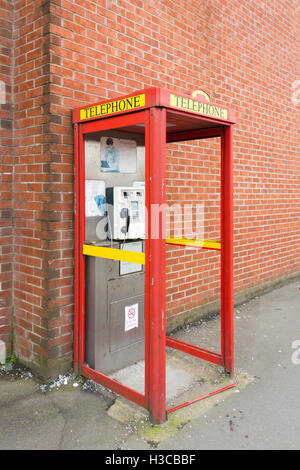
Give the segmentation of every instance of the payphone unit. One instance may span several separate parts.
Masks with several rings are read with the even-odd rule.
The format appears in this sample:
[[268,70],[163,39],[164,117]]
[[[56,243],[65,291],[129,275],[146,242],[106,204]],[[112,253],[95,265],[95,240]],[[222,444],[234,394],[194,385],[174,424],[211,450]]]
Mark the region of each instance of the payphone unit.
[[126,239],[145,239],[145,188],[141,187],[118,187],[107,188],[106,193],[108,216],[108,237],[111,239],[125,240]]

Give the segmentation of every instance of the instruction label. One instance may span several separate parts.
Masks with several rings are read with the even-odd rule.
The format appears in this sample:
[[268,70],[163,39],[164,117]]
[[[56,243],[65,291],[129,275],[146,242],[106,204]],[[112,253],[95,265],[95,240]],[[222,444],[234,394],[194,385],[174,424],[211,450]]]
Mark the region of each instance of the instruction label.
[[125,331],[128,331],[134,328],[138,328],[138,303],[135,304],[130,306],[125,306]]

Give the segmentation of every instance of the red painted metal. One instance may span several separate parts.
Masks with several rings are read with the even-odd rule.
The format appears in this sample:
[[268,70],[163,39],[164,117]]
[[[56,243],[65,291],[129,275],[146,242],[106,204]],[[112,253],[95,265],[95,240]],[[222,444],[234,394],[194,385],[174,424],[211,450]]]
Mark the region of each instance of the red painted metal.
[[167,412],[168,414],[177,410],[184,407],[200,401],[207,398],[217,394],[234,387],[238,384],[234,383],[229,385],[215,391],[209,393],[197,398],[192,400],[176,406],[167,410]]
[[234,321],[233,314],[234,310],[233,299],[233,126],[224,128],[224,134],[221,171],[223,184],[222,187],[222,233],[221,242],[222,274],[221,278],[222,300],[223,332],[223,354],[225,370],[233,377],[234,369]]
[[224,260],[225,262],[223,245],[224,241],[224,171],[225,151],[224,134],[224,130],[222,130],[221,141],[221,170],[220,193],[220,211],[221,233],[221,245],[222,243],[221,252],[221,270],[220,274],[221,282],[221,340],[221,346],[222,364],[225,365],[225,312],[224,293],[225,289],[224,278]]
[[148,406],[153,422],[162,423],[166,420],[165,403],[166,389],[165,372],[166,365],[165,312],[165,217],[166,187],[165,181],[166,175],[166,109],[154,108],[150,111],[149,144],[149,167],[150,184],[148,213],[149,227],[148,237],[149,249],[149,304],[150,320],[148,337],[149,345],[149,352],[147,368],[148,378],[147,384]]
[[126,115],[115,116],[108,118],[95,121],[88,122],[84,122],[80,125],[83,134],[95,132],[99,132],[104,130],[108,130],[122,128],[135,125],[136,124],[141,124],[145,122],[147,114],[147,111],[136,111],[136,112]]
[[79,362],[79,371],[84,361],[85,330],[85,262],[82,248],[85,241],[85,169],[84,135],[81,128],[79,131],[79,189],[80,193],[79,200],[79,223],[77,236],[79,239],[79,342],[78,346]]
[[[110,115],[96,116],[81,120],[80,117],[80,110],[88,106],[84,105],[73,109],[73,123],[78,123],[89,122],[106,119],[118,116],[127,116],[137,111],[149,109],[153,107],[162,107],[167,109],[174,113],[181,113],[183,117],[186,116],[191,116],[208,123],[213,127],[213,124],[227,125],[235,122],[235,114],[232,109],[226,108],[228,112],[228,119],[224,119],[215,117],[211,117],[203,114],[200,114],[191,110],[178,108],[171,105],[170,102],[171,91],[162,88],[155,87],[147,89],[138,90],[134,93],[87,105],[90,107],[97,105],[104,105],[109,102],[120,99],[124,99],[141,94],[145,94],[145,106],[131,110],[133,111],[128,110],[120,111]],[[201,98],[193,97],[176,92],[176,95],[186,99],[190,98],[194,101],[203,102]],[[213,106],[216,104],[210,101],[209,105]]]
[[88,377],[100,384],[106,386],[117,393],[140,405],[145,407],[146,400],[144,396],[124,385],[119,383],[99,372],[91,369],[85,365],[84,350],[85,352],[85,258],[83,254],[83,245],[85,241],[85,162],[84,135],[92,132],[101,131],[114,128],[121,128],[133,124],[148,123],[148,112],[142,111],[128,116],[117,116],[107,120],[91,122],[86,122],[79,126],[79,149],[78,153],[76,179],[77,183],[76,187],[79,195],[76,200],[76,208],[78,205],[78,212],[75,214],[77,223],[75,225],[75,241],[78,248],[76,249],[77,261],[75,270],[79,285],[75,289],[75,301],[76,305],[75,310],[78,314],[75,318],[76,324],[75,331],[78,331],[78,341],[73,353],[78,355],[78,371]]
[[195,250],[200,249],[211,250],[218,251],[222,250],[220,248],[204,247],[199,247],[194,245],[190,245],[178,243],[174,244],[166,241],[165,243],[169,245],[171,245],[177,247],[189,247],[195,249]]
[[75,214],[74,221],[75,229],[74,252],[75,269],[74,272],[74,357],[73,364],[75,373],[78,373],[78,364],[79,356],[78,358],[79,344],[79,284],[80,286],[79,274],[80,270],[77,268],[79,264],[79,225],[80,227],[79,208],[80,189],[79,180],[79,145],[78,126],[76,123],[74,126],[74,165],[75,169],[74,180],[74,195],[75,193],[74,210]]
[[[202,120],[208,122],[212,123],[212,128],[214,123],[218,123],[227,125],[229,123],[235,123],[235,114],[234,110],[226,107],[228,114],[228,119],[225,120],[220,118],[214,117],[210,117],[206,115],[202,115],[189,109],[183,109],[175,107],[170,104],[170,96],[172,92],[168,90],[164,89],[160,89],[160,93],[157,93],[157,97],[159,97],[159,102],[157,102],[157,106],[162,106],[167,108],[170,110],[184,114],[187,116],[193,116]],[[189,95],[181,93],[175,93],[175,95],[180,96],[185,99],[189,98],[195,101],[203,102],[201,98],[197,97],[193,97]],[[212,106],[217,105],[217,103],[209,102],[208,104]]]
[[[80,122],[80,108],[73,110],[75,167],[75,274],[74,357],[74,368],[88,377],[149,410],[153,420],[159,424],[166,420],[165,398],[165,373],[166,345],[225,367],[228,372],[233,376],[233,244],[232,235],[233,223],[232,138],[232,124],[234,120],[234,112],[228,108],[228,120],[210,117],[188,110],[179,109],[170,105],[170,91],[158,88],[137,91],[128,97],[145,93],[145,107],[129,111],[121,111],[109,116],[93,117]],[[85,261],[82,249],[85,238],[85,208],[84,198],[85,186],[84,163],[84,135],[88,133],[117,128],[126,128],[140,133],[143,129],[134,125],[145,123],[145,174],[146,198],[145,283],[145,396],[86,366],[84,362],[85,335]],[[216,353],[166,336],[165,321],[165,218],[163,209],[158,224],[152,212],[153,207],[163,208],[166,198],[165,192],[166,164],[166,142],[178,142],[184,140],[210,138],[221,137],[221,354]],[[234,386],[233,384],[217,391],[173,408],[168,413]],[[173,127],[167,127],[166,123],[168,118]],[[187,95],[175,93],[186,99]],[[127,98],[120,97],[114,100]]]
[[[161,89],[153,87],[145,90],[139,90],[133,93],[119,97],[113,98],[99,102],[95,102],[90,104],[81,106],[73,109],[73,123],[84,123],[102,120],[109,119],[120,116],[128,116],[137,111],[141,111],[157,105],[160,101],[160,93]],[[129,98],[136,95],[143,94],[143,92],[146,96],[146,101],[145,106],[133,109],[132,111],[126,110],[111,114],[101,116],[97,116],[91,117],[87,119],[81,120],[80,117],[80,110],[86,107],[90,107],[98,105],[105,105],[106,103],[120,99],[124,99]]]
[[223,363],[222,359],[222,355],[190,344],[167,336],[166,339],[166,344],[167,346],[181,351],[194,356],[216,364],[221,365]]
[[150,353],[150,334],[151,328],[150,305],[150,229],[151,223],[149,207],[150,207],[150,151],[149,153],[150,145],[150,115],[149,111],[146,115],[145,126],[145,205],[146,209],[145,224],[145,407],[149,410],[149,393],[150,385],[149,381],[150,373],[149,374],[151,360]]
[[135,403],[140,406],[145,407],[145,396],[142,394],[130,388],[99,372],[84,365],[82,367],[82,372],[84,376],[104,386],[114,392]]
[[224,130],[220,127],[212,127],[214,128],[192,130],[181,132],[177,132],[171,133],[170,131],[167,135],[167,142],[176,142],[192,140],[199,139],[211,138],[220,137],[222,134],[222,130]]

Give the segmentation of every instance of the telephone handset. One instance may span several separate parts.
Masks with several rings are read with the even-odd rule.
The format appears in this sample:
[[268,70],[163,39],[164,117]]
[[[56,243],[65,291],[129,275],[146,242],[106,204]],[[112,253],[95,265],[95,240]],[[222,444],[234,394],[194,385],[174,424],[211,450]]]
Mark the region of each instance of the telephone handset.
[[129,230],[130,220],[129,209],[124,207],[121,211],[120,213],[120,217],[126,219],[125,225],[121,228],[121,232],[125,234],[127,234]]

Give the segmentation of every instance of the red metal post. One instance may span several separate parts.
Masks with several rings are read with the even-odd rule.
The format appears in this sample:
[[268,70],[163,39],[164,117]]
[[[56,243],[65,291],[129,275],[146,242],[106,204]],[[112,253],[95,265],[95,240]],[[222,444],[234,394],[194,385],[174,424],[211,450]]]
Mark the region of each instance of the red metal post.
[[78,124],[74,124],[74,166],[75,170],[74,179],[74,193],[75,197],[74,206],[74,221],[75,229],[74,252],[74,321],[74,361],[73,361],[75,373],[78,373],[78,364],[79,356],[78,358],[79,342],[79,330],[78,326],[79,322],[79,257],[79,227],[80,225],[79,214],[79,149]]
[[222,356],[219,354],[209,350],[190,344],[168,336],[166,336],[166,344],[167,346],[181,351],[194,356],[216,364],[222,365]]
[[196,398],[192,400],[176,406],[168,410],[167,411],[168,414],[186,406],[188,406],[192,404],[200,401],[207,398],[217,394],[234,387],[236,386],[236,383],[232,383],[222,388],[204,395],[200,397]]
[[224,135],[222,136],[221,177],[221,272],[221,304],[222,352],[224,368],[232,377],[234,370],[234,344],[233,287],[233,125],[224,128]]
[[146,366],[145,370],[146,376],[146,397],[149,411],[153,422],[161,424],[166,421],[166,405],[165,400],[166,376],[165,372],[166,364],[165,296],[165,210],[166,192],[165,188],[166,164],[166,110],[161,108],[152,108],[150,112],[149,129],[149,147],[147,154],[149,165],[149,204],[147,208],[148,218],[148,252],[146,268],[149,272],[148,280],[149,298],[149,313],[146,344],[148,348],[146,352]]
[[79,176],[79,224],[77,236],[78,236],[79,250],[78,258],[79,274],[79,323],[78,337],[79,343],[78,347],[79,361],[79,370],[81,373],[81,369],[84,362],[85,336],[85,262],[82,248],[85,241],[85,146],[84,135],[82,131],[82,127],[80,127],[79,134]]
[[102,385],[116,393],[135,403],[140,406],[145,407],[145,396],[133,389],[124,385],[117,381],[97,371],[92,369],[85,365],[82,365],[81,371],[84,376]]

